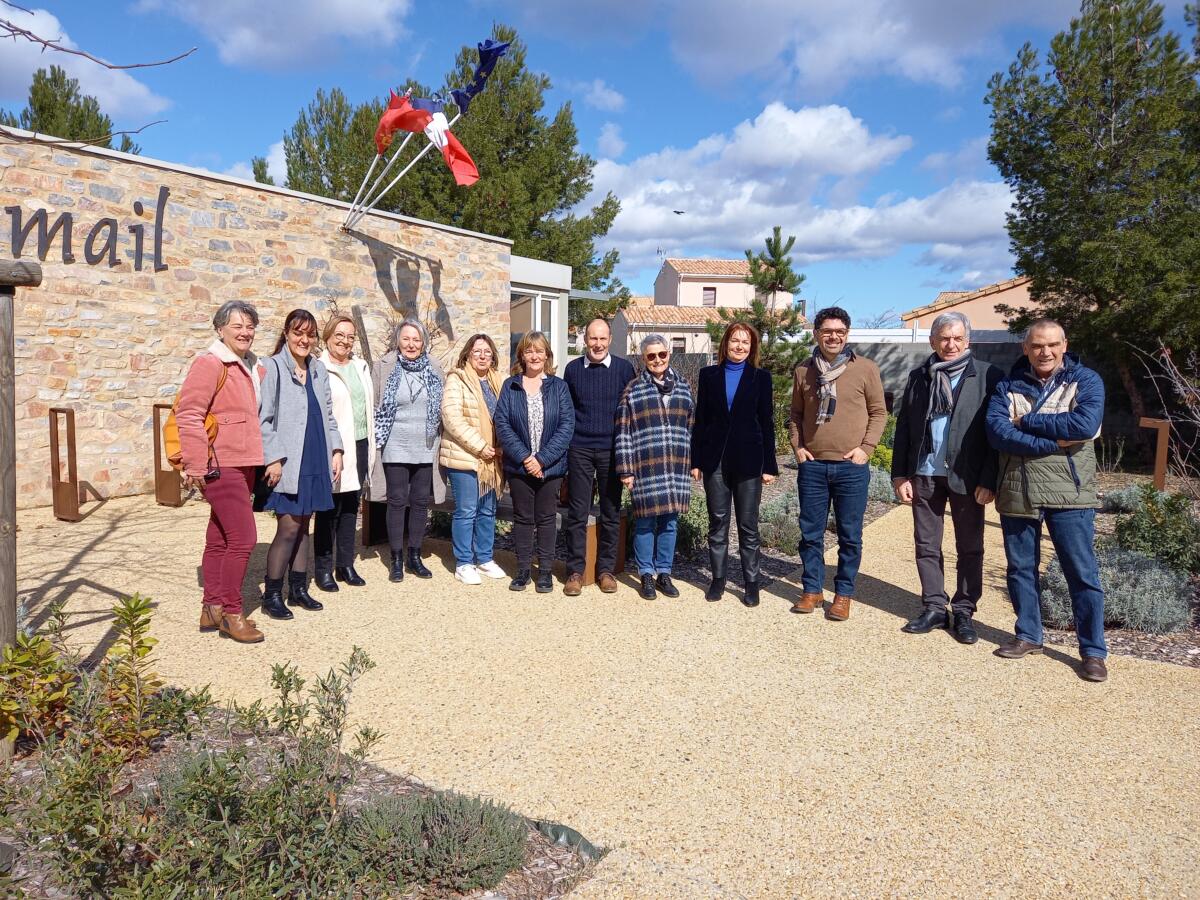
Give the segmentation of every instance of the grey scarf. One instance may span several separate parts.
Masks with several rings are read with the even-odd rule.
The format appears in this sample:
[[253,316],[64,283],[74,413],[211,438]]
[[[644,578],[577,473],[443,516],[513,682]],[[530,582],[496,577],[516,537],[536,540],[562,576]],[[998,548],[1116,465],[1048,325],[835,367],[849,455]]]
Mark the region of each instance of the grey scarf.
[[973,358],[969,348],[955,359],[947,361],[940,360],[936,353],[930,355],[925,365],[926,371],[930,379],[930,400],[926,418],[930,420],[934,418],[951,415],[955,400],[952,380],[961,374]]
[[848,347],[838,354],[831,363],[819,352],[812,357],[818,373],[817,379],[818,387],[817,393],[819,404],[816,419],[817,425],[829,422],[835,413],[837,404],[836,379],[842,375],[855,354]]

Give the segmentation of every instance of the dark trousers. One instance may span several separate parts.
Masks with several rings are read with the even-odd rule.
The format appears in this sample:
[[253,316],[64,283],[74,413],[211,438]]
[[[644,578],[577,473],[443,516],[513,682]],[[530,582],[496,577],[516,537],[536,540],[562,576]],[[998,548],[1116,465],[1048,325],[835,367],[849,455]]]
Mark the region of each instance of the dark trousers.
[[855,582],[862,557],[862,532],[869,489],[870,471],[868,464],[858,465],[847,460],[810,460],[799,465],[798,483],[800,512],[800,553],[803,564],[803,589],[805,593],[820,593],[823,589],[825,572],[824,555],[824,536],[831,504],[834,512],[838,545],[838,562],[834,585],[835,593],[852,599],[855,595]]
[[615,453],[612,449],[572,448],[568,452],[568,485],[569,505],[566,523],[568,554],[567,572],[584,574],[587,522],[591,507],[594,483],[599,485],[599,508],[596,575],[614,572],[619,534],[619,518],[622,486],[616,472]]
[[[314,541],[315,565],[318,571],[328,571],[333,567],[352,567],[355,557],[355,534],[357,523],[361,489],[333,494],[334,506],[332,510],[319,511],[315,514]],[[367,477],[368,441],[363,439],[356,442],[356,459],[360,482]]]
[[427,523],[429,507],[432,497],[432,464],[384,463],[387,500],[387,514],[386,518],[389,544],[392,552],[402,552],[406,549],[420,549]]
[[256,467],[224,467],[219,478],[205,484],[204,497],[210,506],[210,517],[202,560],[203,604],[221,605],[226,614],[242,614],[242,586],[251,553],[257,540],[256,524],[250,498],[255,478]]
[[759,507],[762,490],[761,476],[733,477],[727,466],[723,465],[714,472],[703,477],[709,521],[708,541],[712,578],[726,578],[731,511],[736,516],[740,559],[744,581],[747,585],[757,583],[760,571]]
[[555,554],[557,501],[563,477],[543,479],[523,473],[509,478],[509,486],[513,507],[513,527],[512,532],[519,571],[530,569],[534,554],[536,533],[536,548],[539,567],[548,569],[552,566]]
[[[911,480],[913,491],[912,505],[916,562],[922,588],[922,601],[928,608],[943,609],[949,604],[955,613],[974,615],[982,592],[984,546],[984,507],[977,503],[973,496],[957,494],[949,490],[947,477],[916,475]],[[952,598],[948,597],[945,587],[943,545],[944,517],[948,502],[954,529],[957,560],[956,591]]]

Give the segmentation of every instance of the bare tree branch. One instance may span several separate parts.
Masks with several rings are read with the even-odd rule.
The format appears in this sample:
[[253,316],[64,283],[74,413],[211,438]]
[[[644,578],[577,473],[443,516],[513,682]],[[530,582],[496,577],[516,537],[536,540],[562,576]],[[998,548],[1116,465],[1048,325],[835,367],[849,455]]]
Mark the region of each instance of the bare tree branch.
[[34,143],[64,146],[94,146],[109,142],[115,137],[138,134],[148,128],[158,124],[162,124],[169,120],[156,120],[133,130],[115,131],[107,135],[87,140],[65,139],[34,133],[29,136],[17,134],[9,127],[0,125],[0,144]]
[[[23,39],[42,46],[43,50],[51,50],[84,58],[111,70],[123,70],[166,65],[180,60],[194,53],[198,49],[194,47],[174,57],[161,61],[120,65],[110,63],[82,50],[61,45],[61,37],[52,39],[45,38],[7,19],[0,19],[0,39],[10,38],[14,40]],[[0,0],[3,5],[32,15],[31,11],[8,0]]]

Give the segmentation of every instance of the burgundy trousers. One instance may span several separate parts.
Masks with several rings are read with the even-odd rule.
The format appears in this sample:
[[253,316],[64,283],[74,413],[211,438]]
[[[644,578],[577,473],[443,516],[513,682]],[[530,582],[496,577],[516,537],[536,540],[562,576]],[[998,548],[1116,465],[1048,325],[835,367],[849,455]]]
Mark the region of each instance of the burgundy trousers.
[[241,591],[250,556],[258,537],[251,498],[256,467],[222,467],[220,478],[206,484],[204,495],[210,506],[210,516],[202,565],[204,604],[220,604],[226,614],[241,614],[243,610]]

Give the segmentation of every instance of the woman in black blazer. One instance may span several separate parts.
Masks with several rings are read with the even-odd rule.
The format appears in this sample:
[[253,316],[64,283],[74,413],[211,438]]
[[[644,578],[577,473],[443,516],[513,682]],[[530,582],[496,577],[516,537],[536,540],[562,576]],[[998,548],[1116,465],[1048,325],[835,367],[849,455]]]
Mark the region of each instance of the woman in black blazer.
[[705,600],[718,601],[725,589],[731,505],[736,516],[745,591],[742,603],[751,608],[759,603],[760,544],[758,518],[762,485],[771,483],[778,474],[775,452],[772,381],[769,371],[758,367],[760,337],[749,324],[735,322],[728,326],[719,344],[717,365],[701,368],[691,449],[692,477],[697,481],[703,479],[709,518],[709,548],[712,578]]

